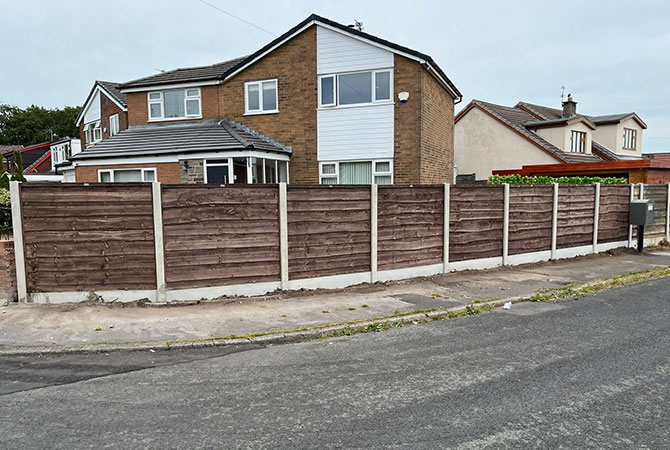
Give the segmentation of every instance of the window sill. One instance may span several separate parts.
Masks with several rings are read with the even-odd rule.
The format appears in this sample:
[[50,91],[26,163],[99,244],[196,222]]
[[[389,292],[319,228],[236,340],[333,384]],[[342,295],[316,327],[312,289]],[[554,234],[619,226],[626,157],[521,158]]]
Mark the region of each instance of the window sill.
[[245,112],[244,116],[262,115],[271,114],[278,114],[279,112],[279,110],[275,110],[271,111],[267,111],[249,112]]
[[333,110],[340,109],[364,108],[370,107],[381,106],[393,105],[396,103],[392,101],[386,102],[365,103],[361,104],[342,105],[332,106],[318,106],[317,111]]
[[150,123],[159,122],[179,121],[188,120],[193,120],[202,119],[202,115],[198,115],[200,116],[181,117],[175,118],[150,118],[146,121]]

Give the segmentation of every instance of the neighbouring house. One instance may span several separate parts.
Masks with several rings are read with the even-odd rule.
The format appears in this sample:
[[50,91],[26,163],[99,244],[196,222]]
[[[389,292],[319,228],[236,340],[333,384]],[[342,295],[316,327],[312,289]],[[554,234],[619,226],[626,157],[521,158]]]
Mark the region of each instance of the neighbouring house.
[[486,180],[495,171],[516,171],[525,166],[589,164],[594,163],[604,164],[619,161],[642,161],[642,135],[647,126],[635,112],[600,116],[588,116],[577,113],[577,103],[569,95],[561,110],[519,101],[513,108],[476,100],[471,101],[455,118],[455,162],[458,176],[474,175],[475,180]]
[[65,138],[54,142],[50,145],[51,155],[51,166],[53,174],[61,176],[63,182],[76,182],[75,178],[74,167],[70,159],[73,156],[81,152],[81,143],[80,139]]
[[[440,183],[452,180],[454,104],[461,100],[462,95],[430,56],[316,15],[311,16],[251,55],[208,66],[176,69],[121,84],[117,89],[127,97],[128,129],[84,149],[72,158],[77,182],[154,181],[172,183],[272,183],[285,180],[297,184],[399,184]],[[98,117],[88,116],[84,107],[81,123],[97,123]]]
[[128,128],[128,112],[126,101],[126,95],[119,90],[120,83],[102,81],[96,80],[75,121],[80,130],[80,140],[82,148],[90,147]]
[[[54,170],[53,156],[55,148],[62,147],[65,142],[69,143],[72,139],[66,138],[57,141],[49,142],[45,142],[25,147],[19,149],[23,163],[23,172],[24,176],[28,182],[60,182],[64,178]],[[13,152],[8,152],[3,154],[7,165],[7,171],[14,174],[16,165]]]

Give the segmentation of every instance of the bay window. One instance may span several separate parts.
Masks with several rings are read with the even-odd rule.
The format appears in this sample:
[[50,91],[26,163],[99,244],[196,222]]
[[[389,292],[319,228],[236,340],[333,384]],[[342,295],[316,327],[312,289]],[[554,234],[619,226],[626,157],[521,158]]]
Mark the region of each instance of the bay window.
[[274,113],[278,112],[278,84],[276,79],[271,80],[267,80],[245,83],[245,114],[255,114]]
[[369,184],[390,185],[393,181],[391,160],[376,160],[372,161],[353,161],[331,162],[324,162],[320,163],[320,184]]
[[156,181],[156,168],[138,168],[136,169],[104,169],[98,170],[98,182],[103,183],[130,182],[151,182]]
[[187,118],[201,118],[201,92],[200,88],[189,88],[187,89],[175,89],[162,91],[148,92],[148,99],[149,121],[165,120]]
[[213,160],[205,160],[204,164],[205,170],[205,183],[218,184],[275,184],[281,182],[288,182],[288,161],[263,158],[248,156],[250,157],[242,157],[228,158]]
[[387,69],[385,70],[369,71],[350,73],[326,75],[319,77],[319,107],[330,107],[342,105],[356,105],[371,104],[383,102],[390,102],[392,99],[392,71]]

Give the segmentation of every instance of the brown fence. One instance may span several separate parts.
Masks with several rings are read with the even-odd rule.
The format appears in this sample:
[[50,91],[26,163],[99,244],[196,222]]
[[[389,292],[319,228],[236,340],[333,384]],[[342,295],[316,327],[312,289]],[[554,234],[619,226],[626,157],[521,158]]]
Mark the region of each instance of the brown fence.
[[[64,301],[67,294],[114,291],[114,295],[128,300],[120,291],[134,291],[151,299],[196,299],[216,296],[265,292],[280,288],[331,287],[335,277],[342,286],[363,280],[394,279],[458,269],[505,264],[511,264],[584,254],[630,244],[628,218],[631,186],[611,186],[483,186],[283,186],[272,185],[256,186],[231,186],[135,184],[12,184],[12,193],[20,198],[17,247],[17,277],[20,298],[30,294],[35,301]],[[648,230],[648,237],[659,239],[666,235],[667,186],[645,186],[642,194],[656,203],[656,224]],[[444,222],[446,204],[448,208],[449,223]]]

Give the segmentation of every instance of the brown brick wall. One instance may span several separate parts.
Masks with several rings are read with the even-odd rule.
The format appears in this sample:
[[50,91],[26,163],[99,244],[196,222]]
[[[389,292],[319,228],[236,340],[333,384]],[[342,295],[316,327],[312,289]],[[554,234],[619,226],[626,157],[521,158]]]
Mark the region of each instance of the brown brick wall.
[[[202,118],[194,119],[174,120],[158,122],[151,122],[151,124],[160,123],[177,123],[220,118],[219,109],[218,86],[215,85],[211,86],[201,86],[201,102]],[[128,122],[130,126],[141,125],[148,125],[148,96],[147,92],[127,93],[128,115]],[[155,89],[160,91],[160,86]]]
[[[100,98],[102,136],[103,140],[109,138],[109,129],[110,125],[109,120],[110,116],[117,114],[119,115],[119,132],[128,128],[128,113],[124,111],[115,103],[105,95],[101,93]],[[83,150],[86,145],[86,137],[84,131],[84,127],[85,123],[82,122],[79,128],[80,137],[82,148]]]
[[75,170],[76,182],[81,183],[98,183],[98,169],[137,168],[156,168],[157,176],[157,181],[167,184],[180,184],[180,171],[178,162],[169,163],[141,164],[108,165],[100,166],[78,166]]
[[[223,117],[243,123],[250,128],[292,148],[293,152],[289,166],[289,175],[291,184],[318,184],[318,167],[316,141],[317,80],[316,73],[316,28],[311,27],[219,87],[219,108]],[[244,82],[278,78],[279,114],[245,115],[245,101]]]
[[420,184],[453,183],[454,143],[454,99],[428,71],[422,70],[421,120]]
[[396,100],[394,115],[394,184],[420,184],[420,178],[421,115],[422,111],[421,104],[421,92],[422,72],[426,71],[418,63],[396,54],[394,58],[394,99],[397,99],[398,92],[410,92],[409,100],[403,104]]
[[0,305],[4,305],[8,303],[16,300],[17,296],[16,273],[15,267],[14,246],[13,240],[0,240]]

